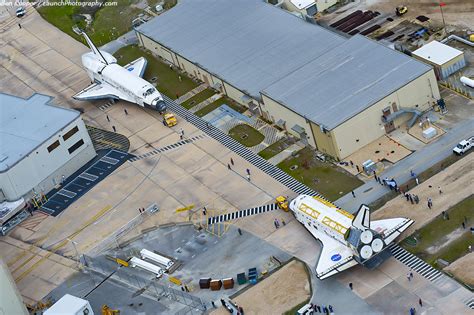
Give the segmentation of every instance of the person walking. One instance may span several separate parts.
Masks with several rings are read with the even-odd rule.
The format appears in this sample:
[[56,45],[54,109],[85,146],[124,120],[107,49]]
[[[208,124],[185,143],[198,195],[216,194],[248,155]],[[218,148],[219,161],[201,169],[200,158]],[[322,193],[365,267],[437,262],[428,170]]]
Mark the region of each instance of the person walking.
[[212,304],[213,308],[216,308],[215,302],[213,301],[211,301],[211,306]]
[[414,195],[414,199],[416,204],[420,203],[419,202],[419,197],[416,195]]
[[124,108],[124,111],[125,115],[128,115],[128,112],[126,108]]
[[230,171],[231,169],[231,167],[228,163],[227,166]]
[[[286,223],[282,218],[282,225],[285,226],[286,224]],[[463,224],[464,224],[464,223],[463,222]]]
[[406,202],[407,201],[409,201],[409,196],[411,196],[407,193],[405,193]]
[[351,193],[354,199],[355,198],[356,198],[354,191],[352,189]]
[[110,121],[110,119],[108,115],[106,115],[106,118],[109,123]]
[[412,195],[410,193],[409,197],[409,201],[410,199],[411,204],[414,204],[414,200]]
[[429,209],[433,208],[432,207],[432,199],[430,198],[428,198],[427,203]]
[[206,207],[203,207],[202,212],[202,213],[205,217],[207,213],[207,211]]
[[441,190],[440,186],[438,186],[439,194],[442,194],[442,190]]
[[416,185],[419,185],[419,180],[417,176],[415,179]]
[[419,302],[420,307],[423,307],[423,303],[420,297]]
[[20,23],[18,23],[19,29],[22,29],[22,27]]
[[412,271],[410,271],[409,275],[412,280],[414,277],[414,275]]
[[464,222],[463,220],[462,224],[462,228],[465,229],[466,227],[465,223]]
[[233,167],[234,165],[234,161],[231,157],[230,159],[230,162]]
[[358,165],[356,165],[357,172],[359,173],[360,171],[360,169]]
[[242,231],[239,227],[238,229],[238,232],[240,236],[242,235]]
[[411,281],[411,277],[410,273],[407,273],[407,278],[409,282]]
[[279,227],[279,223],[277,219],[274,219],[274,225],[277,230]]
[[352,291],[353,289],[353,284],[351,281],[349,284],[349,287]]
[[112,126],[113,131],[116,132],[116,127],[114,126]]
[[247,175],[251,176],[250,175],[250,170],[248,168],[246,169]]

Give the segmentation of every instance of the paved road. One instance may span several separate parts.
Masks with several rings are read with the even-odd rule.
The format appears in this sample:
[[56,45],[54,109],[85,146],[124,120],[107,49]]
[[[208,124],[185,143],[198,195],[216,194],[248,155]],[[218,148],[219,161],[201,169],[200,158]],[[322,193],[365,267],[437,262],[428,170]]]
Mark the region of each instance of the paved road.
[[138,39],[134,30],[132,30],[114,40],[100,47],[100,49],[110,53],[113,54],[118,50],[123,47],[134,44],[138,44]]
[[[416,174],[420,173],[453,154],[451,149],[461,140],[474,135],[474,116],[459,123],[436,141],[415,152],[386,170],[379,176],[384,177],[393,178],[399,183],[407,182],[410,178],[410,170],[413,170]],[[352,197],[351,193],[345,195],[335,202],[338,206],[352,213],[356,212],[361,204],[369,204],[375,201],[390,191],[386,186],[382,186],[374,180],[372,180],[354,190],[356,198]]]

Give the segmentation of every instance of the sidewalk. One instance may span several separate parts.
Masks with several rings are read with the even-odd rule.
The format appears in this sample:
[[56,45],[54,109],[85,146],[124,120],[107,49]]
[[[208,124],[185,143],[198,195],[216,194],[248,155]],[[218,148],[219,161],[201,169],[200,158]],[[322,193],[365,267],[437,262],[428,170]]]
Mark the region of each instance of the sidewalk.
[[[400,184],[407,182],[410,178],[410,169],[418,174],[424,171],[439,162],[443,160],[452,154],[452,148],[462,139],[472,136],[472,127],[474,123],[474,117],[470,117],[469,119],[461,122],[436,141],[415,152],[380,174],[380,178],[394,178]],[[352,213],[356,212],[361,204],[370,204],[383,196],[390,191],[387,186],[382,186],[374,180],[371,180],[353,191],[357,198],[353,198],[351,194],[347,194],[335,201],[336,205]]]
[[276,165],[280,163],[289,157],[290,157],[293,152],[298,151],[304,148],[305,147],[301,142],[300,140],[292,145],[268,160],[271,164]]

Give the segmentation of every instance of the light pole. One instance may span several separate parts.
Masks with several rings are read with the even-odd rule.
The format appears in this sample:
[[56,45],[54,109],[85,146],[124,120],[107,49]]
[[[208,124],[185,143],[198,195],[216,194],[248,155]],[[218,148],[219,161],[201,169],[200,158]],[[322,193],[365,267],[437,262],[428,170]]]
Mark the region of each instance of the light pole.
[[443,25],[445,32],[445,34],[447,34],[447,30],[444,17],[443,11],[443,7],[446,6],[446,3],[442,2],[439,2],[439,5],[442,17]]
[[76,254],[78,266],[80,263],[80,258],[79,253],[76,246],[78,243],[68,238],[67,239],[68,241],[72,243],[74,249]]

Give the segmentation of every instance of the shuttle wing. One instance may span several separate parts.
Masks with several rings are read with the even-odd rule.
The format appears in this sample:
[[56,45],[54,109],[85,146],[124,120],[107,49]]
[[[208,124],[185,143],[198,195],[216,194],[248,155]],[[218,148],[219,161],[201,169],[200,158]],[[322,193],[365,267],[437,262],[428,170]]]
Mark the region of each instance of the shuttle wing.
[[322,233],[314,232],[311,234],[321,241],[323,247],[316,267],[316,274],[319,279],[324,279],[334,275],[357,264],[353,257],[353,253],[351,249],[332,238]]
[[110,98],[115,99],[120,99],[128,101],[133,102],[128,96],[118,90],[107,84],[92,83],[93,84],[82,90],[73,96],[74,99],[81,100],[90,100]]
[[370,227],[377,232],[382,234],[384,238],[384,242],[388,245],[397,237],[410,226],[415,222],[411,219],[403,218],[394,218],[392,219],[376,220],[370,222]]
[[133,74],[139,77],[142,77],[145,71],[146,66],[147,64],[147,60],[143,57],[141,57],[133,61],[125,66],[123,67]]

